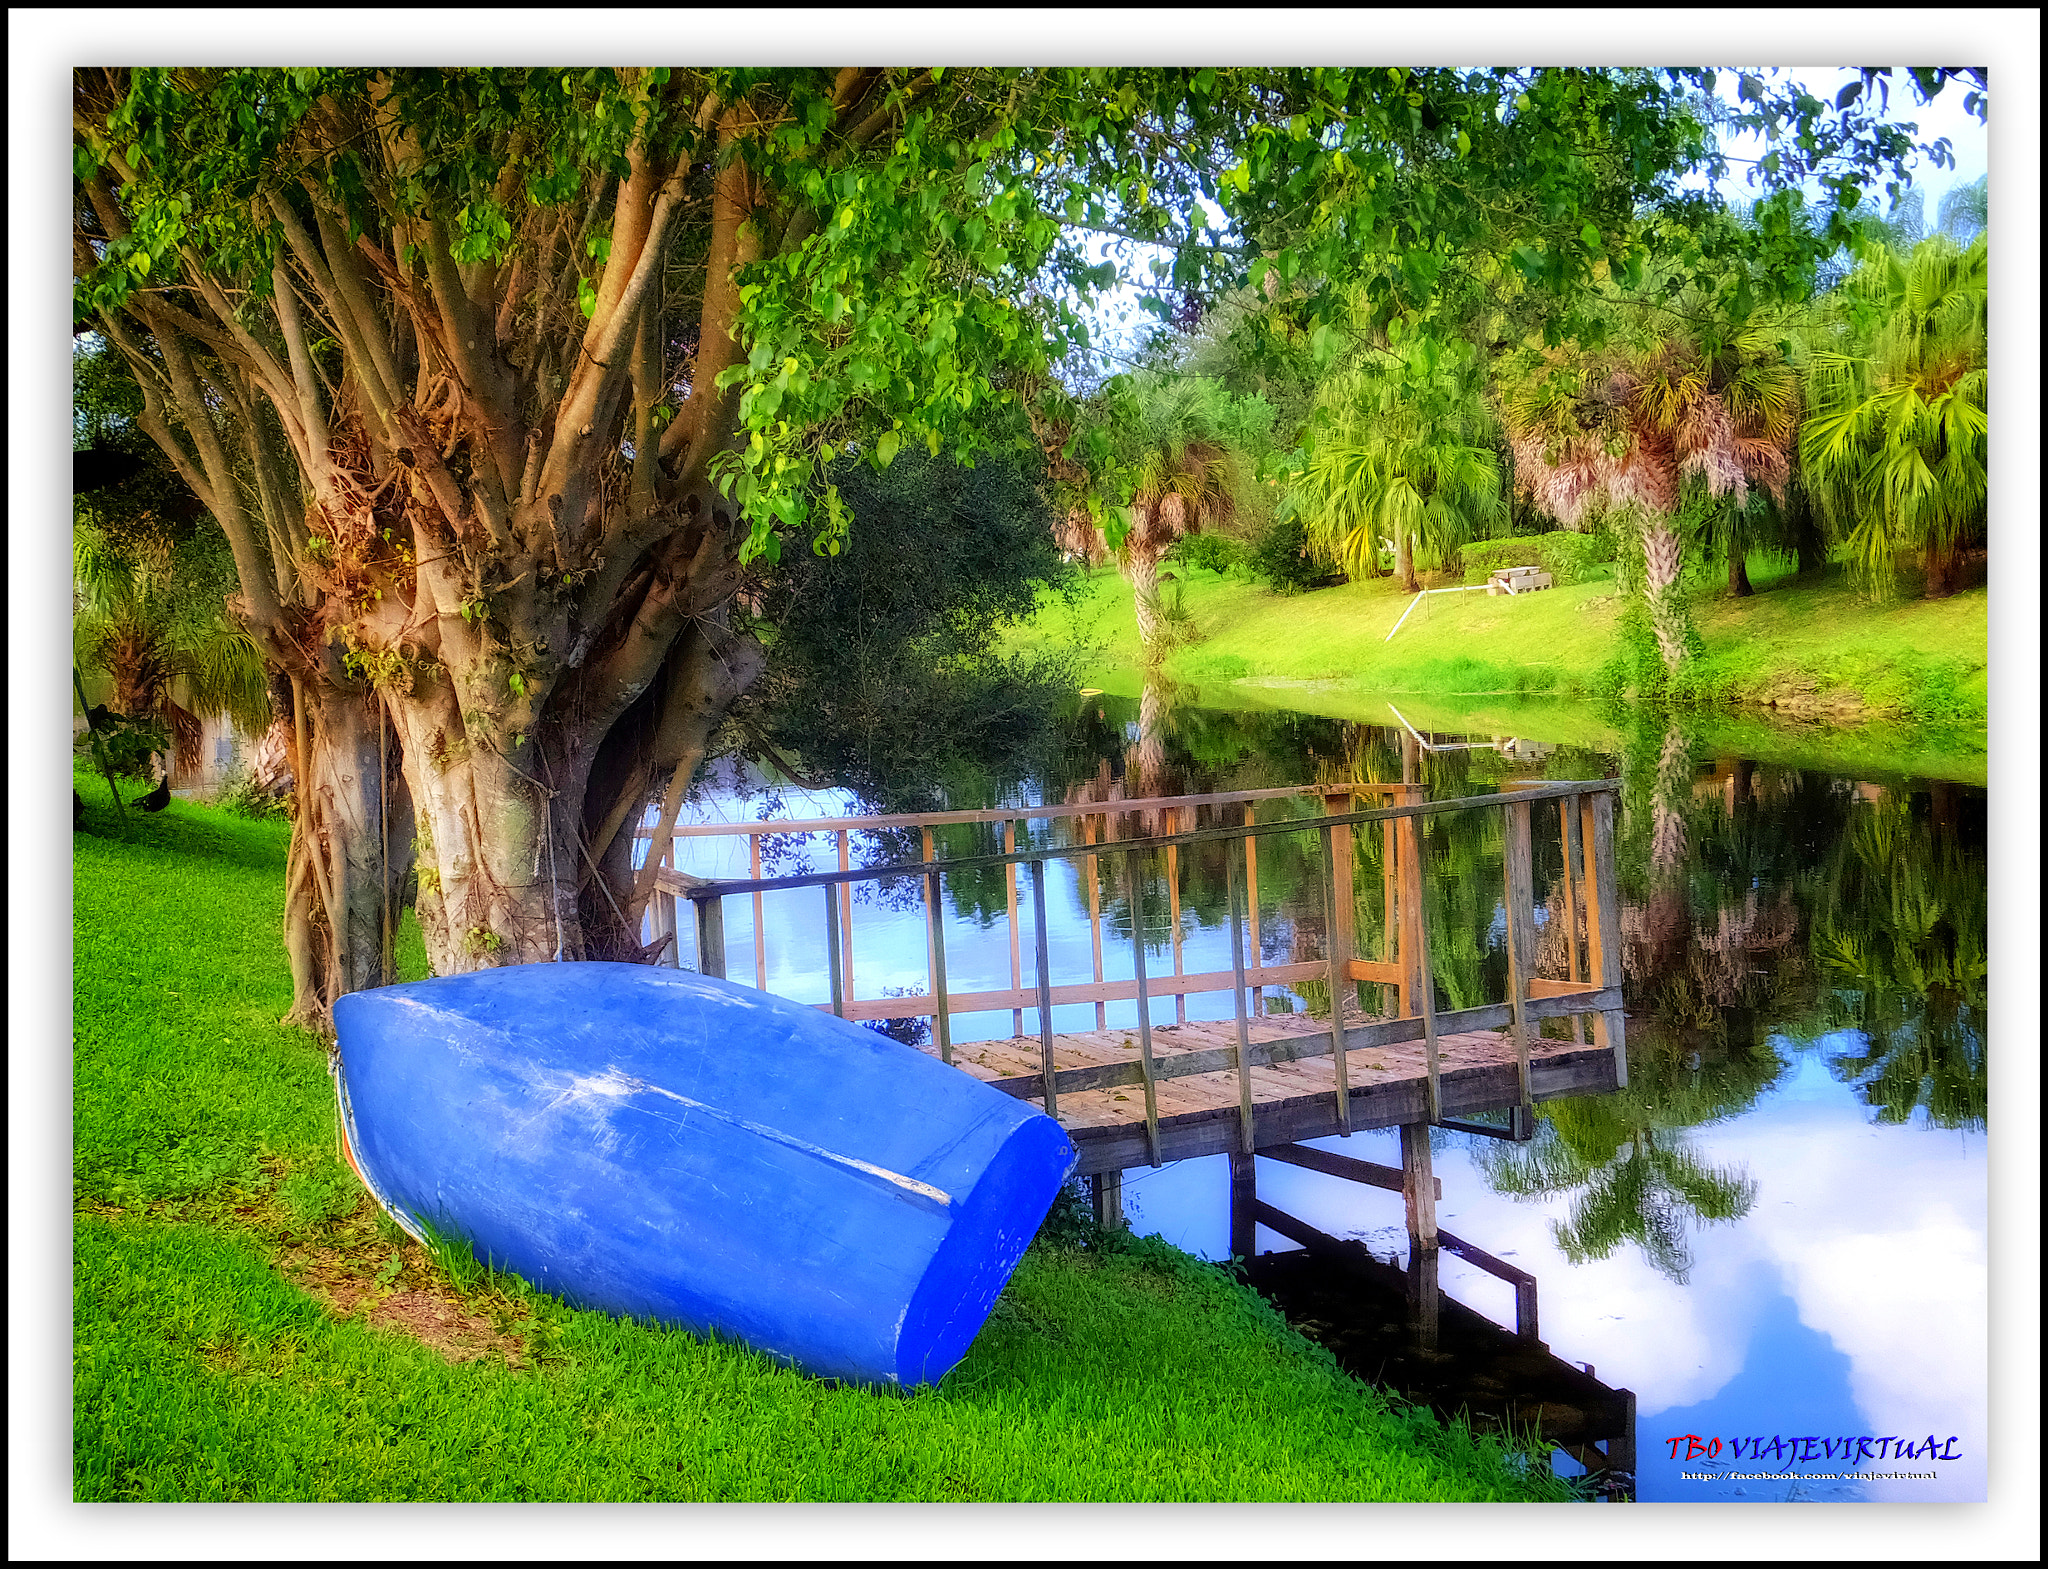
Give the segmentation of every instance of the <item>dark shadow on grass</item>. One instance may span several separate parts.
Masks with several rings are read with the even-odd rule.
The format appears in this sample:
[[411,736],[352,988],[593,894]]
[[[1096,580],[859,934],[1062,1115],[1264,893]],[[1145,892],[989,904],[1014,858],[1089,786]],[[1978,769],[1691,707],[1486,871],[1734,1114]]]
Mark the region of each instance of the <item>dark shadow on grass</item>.
[[135,848],[168,856],[193,857],[281,874],[287,855],[290,831],[288,822],[239,821],[202,811],[174,798],[163,811],[152,814],[141,812],[127,798],[144,793],[142,786],[125,780],[122,795],[125,808],[117,811],[105,780],[74,773],[74,786],[85,803],[83,822],[75,834],[124,843]]

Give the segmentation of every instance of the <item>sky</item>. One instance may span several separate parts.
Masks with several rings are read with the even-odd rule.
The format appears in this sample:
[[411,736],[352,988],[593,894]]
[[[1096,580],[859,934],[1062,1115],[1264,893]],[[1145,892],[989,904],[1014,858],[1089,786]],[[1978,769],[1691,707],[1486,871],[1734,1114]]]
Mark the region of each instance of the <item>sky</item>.
[[[68,307],[68,70],[115,53],[130,61],[328,62],[611,64],[624,49],[698,62],[807,64],[833,56],[1030,64],[1455,63],[1482,39],[1497,59],[1584,64],[1721,58],[1734,41],[1780,61],[1839,59],[1849,44],[1882,59],[1972,58],[1995,63],[1990,159],[2000,164],[2001,227],[2019,241],[1993,265],[2001,340],[2035,345],[2038,331],[2039,12],[2032,10],[1427,9],[1180,11],[1164,26],[1156,10],[847,9],[505,10],[455,10],[11,8],[8,15],[9,303],[9,745],[14,758],[45,759],[69,749],[66,594]],[[49,920],[27,931],[17,916],[10,934],[9,1036],[31,1047],[10,1054],[9,1145],[10,1556],[264,1559],[323,1552],[341,1510],[104,1511],[69,1503],[68,1356],[68,925]],[[357,1556],[516,1554],[872,1557],[911,1560],[990,1555],[1270,1555],[1281,1521],[1289,1555],[1354,1557],[1360,1517],[1345,1509],[1196,1508],[1122,1511],[987,1506],[971,1511],[816,1505],[801,1511],[525,1508],[518,1514],[455,1505],[424,1515],[360,1505],[344,1517]],[[1602,1522],[1602,1552],[1665,1557],[1681,1521],[1684,1549],[1768,1556],[2029,1556],[2031,1464],[1993,1470],[1994,1507],[1958,1514],[1905,1506],[1883,1514],[1721,1512],[1689,1505]],[[1992,618],[1995,722],[1993,824],[2019,866],[2032,865],[2039,836],[2022,787],[2038,774],[2038,604],[2012,593]],[[9,792],[9,910],[44,907],[71,876],[65,845],[49,827],[63,810],[61,770],[24,768]],[[2007,459],[1994,447],[1994,516],[2009,585],[2034,582],[2039,559],[2031,458],[2016,443]],[[2025,1391],[2038,1305],[2023,1273],[1994,1274],[1994,1367]],[[2006,1131],[1992,1143],[1997,1235],[2032,1236],[2030,1144]],[[1372,1517],[1373,1552],[1441,1551],[1443,1525],[1502,1524],[1500,1512],[1430,1509]],[[1515,1551],[1527,1557],[1582,1556],[1584,1525],[1557,1512],[1516,1512]],[[2038,383],[2031,359],[1993,361],[1993,407],[2018,430],[2038,425]],[[1994,880],[2014,919],[1993,937],[2007,960],[2028,970],[2036,911]],[[1991,1418],[2019,1455],[2021,1412],[2008,1405]],[[2012,1013],[2014,1040],[2038,1027]]]

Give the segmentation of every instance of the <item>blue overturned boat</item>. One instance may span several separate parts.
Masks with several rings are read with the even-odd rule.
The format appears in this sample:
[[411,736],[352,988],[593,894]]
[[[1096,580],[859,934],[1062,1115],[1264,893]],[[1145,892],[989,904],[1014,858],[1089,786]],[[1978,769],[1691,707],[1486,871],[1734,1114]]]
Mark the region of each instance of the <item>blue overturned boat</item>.
[[936,1382],[964,1355],[1076,1160],[1065,1131],[1033,1107],[886,1036],[764,992],[684,971],[605,962],[508,967],[347,995],[336,1004],[336,1081],[348,1157],[376,1200],[411,1234],[461,1237],[489,1262],[577,1305],[736,1339],[818,1376],[899,1386]]

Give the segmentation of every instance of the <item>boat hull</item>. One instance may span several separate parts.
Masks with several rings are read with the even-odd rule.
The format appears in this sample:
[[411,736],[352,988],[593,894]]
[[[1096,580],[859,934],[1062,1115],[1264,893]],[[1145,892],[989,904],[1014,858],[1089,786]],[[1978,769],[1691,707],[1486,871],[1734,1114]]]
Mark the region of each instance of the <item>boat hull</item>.
[[965,1352],[1076,1160],[1071,1142],[1051,1118],[907,1046],[801,1005],[712,977],[635,965],[568,963],[510,967],[349,995],[337,1003],[337,1087],[351,1160],[378,1201],[412,1233],[461,1237],[481,1258],[577,1305],[733,1338],[816,1375],[885,1385],[936,1382]]

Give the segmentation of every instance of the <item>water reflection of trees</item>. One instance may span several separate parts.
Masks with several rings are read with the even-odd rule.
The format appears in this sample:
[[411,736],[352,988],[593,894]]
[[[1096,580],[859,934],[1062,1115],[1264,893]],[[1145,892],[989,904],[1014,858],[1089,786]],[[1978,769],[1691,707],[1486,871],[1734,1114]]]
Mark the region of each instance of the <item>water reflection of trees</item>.
[[1551,1227],[1559,1248],[1574,1264],[1608,1257],[1624,1243],[1634,1243],[1658,1272],[1683,1284],[1693,1262],[1686,1238],[1691,1226],[1736,1221],[1752,1208],[1757,1188],[1744,1170],[1708,1165],[1684,1147],[1682,1131],[1745,1113],[1784,1070],[1785,1064],[1767,1043],[1749,1043],[1710,1054],[1680,1050],[1674,1041],[1631,1041],[1629,1088],[1612,1095],[1547,1103],[1539,1109],[1537,1138],[1524,1145],[1484,1139],[1473,1153],[1475,1165],[1494,1190],[1521,1198],[1575,1194],[1570,1216]]
[[[1912,789],[1710,754],[1673,714],[1644,708],[1624,718],[1620,754],[1560,746],[1542,766],[1550,779],[1622,776],[1616,852],[1633,1065],[1628,1138],[1585,1132],[1570,1149],[1587,1186],[1587,1245],[1614,1227],[1611,1205],[1636,1194],[1645,1248],[1693,1192],[1714,1219],[1719,1203],[1667,1157],[1666,1132],[1693,1124],[1701,1102],[1686,1075],[1750,1059],[1726,1083],[1766,1088],[1775,1057],[1758,1043],[1774,1035],[1816,1050],[1883,1120],[1978,1127],[1984,1118],[1985,868],[1983,792],[1940,784]],[[1364,725],[1303,714],[1202,709],[1188,689],[1156,680],[1136,699],[1091,694],[1039,751],[1047,760],[1034,799],[1116,802],[1160,796],[1303,784],[1416,780],[1433,799],[1482,794],[1505,776],[1529,771],[1490,749],[1423,751],[1396,725]],[[1500,815],[1474,812],[1425,822],[1426,908],[1440,1007],[1469,1007],[1505,994]],[[1325,871],[1318,834],[1263,837],[1258,848],[1264,957],[1308,962],[1325,954]],[[1375,956],[1385,948],[1385,834],[1371,826],[1352,835],[1357,951]],[[1552,813],[1536,814],[1537,886],[1550,894],[1537,948],[1541,974],[1564,974],[1563,841]],[[1227,924],[1225,845],[1207,843],[1178,854],[1183,924]],[[986,928],[1008,919],[1008,887],[1001,869],[947,874],[947,894],[959,917]],[[1104,856],[1106,939],[1130,940],[1129,888],[1118,857]],[[936,831],[941,858],[955,861],[1001,848],[1000,828],[964,824]],[[1157,854],[1142,865],[1149,938],[1168,942],[1166,865]],[[861,847],[860,862],[917,857],[914,831]],[[1162,831],[1164,824],[1125,812],[1108,826],[1115,840]],[[1181,829],[1242,821],[1203,807]],[[1327,996],[1309,982],[1294,989],[1317,1012],[1327,1011]],[[1078,837],[1078,821],[1033,830]],[[1708,1066],[1668,1072],[1648,1065],[1666,1060]]]
[[1785,1069],[1772,1035],[1821,1050],[1828,1068],[1888,1122],[1908,1121],[1918,1109],[1937,1127],[1984,1124],[1985,872],[1981,794],[1941,783],[1918,792],[1726,757],[1701,764],[1683,727],[1666,714],[1641,713],[1630,727],[1622,754],[1623,810],[1618,841],[1631,1083],[1620,1095],[1543,1106],[1535,1143],[1482,1147],[1476,1158],[1497,1189],[1526,1196],[1576,1193],[1570,1217],[1556,1226],[1557,1244],[1574,1262],[1603,1257],[1630,1240],[1665,1274],[1684,1279],[1686,1225],[1738,1219],[1754,1196],[1744,1174],[1705,1167],[1681,1148],[1678,1131],[1745,1112]]
[[1984,868],[1948,786],[1949,798],[1911,798],[1892,792],[1859,803],[1853,821],[1822,867],[1813,923],[1813,952],[1822,976],[1819,1006],[1797,1035],[1827,1040],[1827,1065],[1839,1080],[1856,1085],[1881,1122],[1906,1122],[1920,1108],[1935,1126],[1982,1128],[1986,1114],[1985,1006],[1988,971]]

